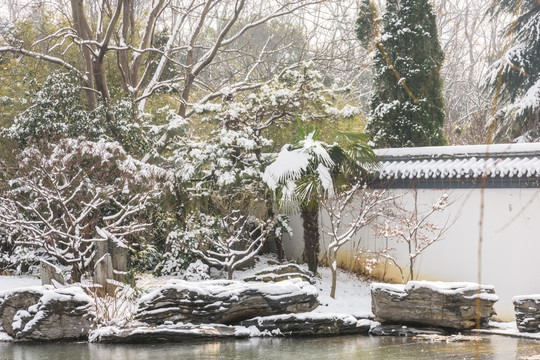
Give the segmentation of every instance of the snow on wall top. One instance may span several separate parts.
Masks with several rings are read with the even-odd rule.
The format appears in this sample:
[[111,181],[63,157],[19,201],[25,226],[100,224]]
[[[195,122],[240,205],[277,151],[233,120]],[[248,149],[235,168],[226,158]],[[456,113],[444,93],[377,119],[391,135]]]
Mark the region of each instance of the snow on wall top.
[[478,145],[456,146],[376,149],[375,152],[381,162],[375,171],[380,180],[436,178],[475,178],[480,177],[485,173],[489,177],[529,177],[540,176],[540,143],[521,143],[517,144]]

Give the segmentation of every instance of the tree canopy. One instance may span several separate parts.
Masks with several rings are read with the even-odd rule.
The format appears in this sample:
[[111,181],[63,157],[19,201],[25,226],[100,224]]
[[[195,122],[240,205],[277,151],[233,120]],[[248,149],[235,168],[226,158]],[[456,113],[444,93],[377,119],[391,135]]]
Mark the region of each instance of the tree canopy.
[[[493,96],[493,108],[499,107],[500,111],[494,115],[497,121],[495,135],[495,140],[517,141],[537,141],[540,137],[539,123],[540,119],[540,3],[535,0],[493,1],[488,13],[495,17],[505,13],[515,14],[517,18],[503,30],[503,36],[508,38],[509,42],[500,58],[492,64],[491,69],[486,80],[486,86]],[[499,106],[499,102],[504,106]]]

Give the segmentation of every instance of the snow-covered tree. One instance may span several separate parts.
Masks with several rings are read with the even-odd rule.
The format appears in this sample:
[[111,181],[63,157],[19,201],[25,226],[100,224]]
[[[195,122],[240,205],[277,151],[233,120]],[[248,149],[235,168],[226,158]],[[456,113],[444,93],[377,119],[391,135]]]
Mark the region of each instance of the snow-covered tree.
[[47,76],[46,80],[42,84],[32,79],[29,97],[29,107],[15,117],[11,126],[2,132],[6,137],[21,147],[34,144],[45,138],[55,141],[61,138],[76,138],[81,136],[94,141],[103,140],[120,143],[130,154],[135,155],[147,152],[151,135],[144,131],[148,124],[144,123],[147,119],[141,118],[136,122],[133,115],[133,105],[129,100],[123,99],[112,101],[107,107],[102,103],[91,111],[87,110],[80,92],[81,83],[75,77],[67,73],[55,72]]
[[322,200],[322,205],[329,217],[329,224],[326,226],[322,225],[322,231],[325,237],[328,237],[329,241],[327,248],[327,258],[332,274],[331,297],[335,298],[337,282],[337,254],[342,246],[352,241],[359,231],[379,218],[385,216],[390,202],[401,196],[389,194],[387,190],[369,189],[366,184],[358,182],[350,186],[346,186],[336,189],[333,196],[330,196]]
[[277,225],[283,218],[279,216],[275,218],[264,221],[253,216],[249,217],[242,215],[240,210],[234,210],[229,213],[224,214],[222,218],[216,219],[215,223],[217,230],[215,239],[203,239],[204,243],[199,243],[199,246],[193,250],[197,254],[207,263],[227,270],[228,280],[232,279],[233,272],[240,266],[248,261],[252,260],[259,253],[270,233],[280,237],[282,227]]
[[[284,146],[273,163],[265,169],[263,179],[274,193],[280,206],[288,211],[294,211],[299,208],[303,220],[304,236],[304,256],[309,268],[313,273],[317,272],[320,247],[319,240],[319,209],[322,201],[334,195],[334,187],[343,182],[347,182],[350,175],[354,177],[361,175],[365,166],[373,164],[376,160],[372,150],[365,142],[366,138],[361,134],[344,136],[348,143],[342,147],[336,143],[329,145],[318,140],[318,133],[314,131],[304,135],[303,139],[294,144],[288,144]],[[357,141],[350,141],[353,137]]]
[[129,237],[145,229],[147,224],[137,216],[160,189],[160,180],[165,180],[167,175],[161,168],[141,163],[128,156],[118,144],[103,141],[95,142],[80,138],[76,139],[66,138],[54,143],[28,146],[17,154],[15,165],[2,164],[2,174],[7,183],[0,193],[0,226],[10,229],[10,236],[16,245],[39,248],[63,265],[71,266],[72,281],[78,281],[83,273],[90,268],[94,260],[93,241],[103,241],[110,238],[125,244],[129,241]]
[[304,230],[304,257],[310,271],[317,273],[319,250],[319,227],[318,216],[320,199],[329,195],[333,194],[333,181],[331,172],[335,164],[328,151],[329,146],[317,140],[317,132],[313,132],[294,145],[285,145],[282,149],[273,163],[266,168],[263,179],[277,196],[279,205],[289,212],[293,211],[299,207],[302,218]]
[[[168,243],[170,250],[162,262],[164,270],[170,268],[169,264],[178,263],[173,253],[183,258],[184,249],[193,248],[191,244],[215,242],[216,246],[226,240],[243,239],[239,241],[249,247],[250,242],[246,241],[248,232],[246,226],[237,226],[242,232],[232,231],[225,236],[221,230],[220,240],[210,234],[200,234],[199,238],[210,237],[204,241],[193,241],[193,231],[201,232],[196,220],[206,217],[217,220],[211,223],[219,223],[228,218],[242,218],[246,225],[273,223],[279,218],[272,211],[272,200],[261,176],[270,159],[266,154],[274,143],[265,136],[268,132],[298,120],[308,122],[321,117],[332,118],[344,111],[350,116],[356,115],[354,108],[339,109],[332,107],[327,103],[325,95],[332,92],[321,84],[318,74],[306,67],[298,70],[289,70],[266,85],[246,96],[210,102],[194,108],[204,123],[215,130],[197,137],[178,136],[179,141],[170,144],[170,150],[159,158],[176,173],[177,191],[190,205],[179,210],[186,222],[174,231],[180,236],[170,237]],[[269,237],[280,243],[280,236],[273,231],[266,231],[267,226],[255,225],[264,236],[257,235],[251,240],[262,245]],[[189,131],[190,125],[180,117],[173,114],[178,120],[174,131]],[[223,260],[210,261],[207,256],[206,262],[216,264]],[[211,244],[205,246],[216,254]],[[223,244],[220,251],[228,247]],[[246,250],[236,247],[235,251]],[[161,131],[170,131],[167,127]]]
[[438,224],[431,222],[434,214],[445,210],[449,204],[448,195],[444,194],[437,199],[427,210],[418,209],[417,196],[416,190],[414,193],[414,202],[415,206],[414,210],[400,209],[394,212],[394,217],[389,220],[385,220],[378,230],[378,235],[388,239],[392,239],[406,244],[408,250],[409,270],[409,280],[415,280],[415,272],[414,268],[417,257],[425,251],[429,247],[441,239],[448,228],[448,220],[443,224]]
[[509,43],[512,42],[512,47],[506,46],[502,55],[493,65],[486,80],[486,85],[493,94],[493,106],[499,106],[498,101],[505,105],[495,115],[496,124],[495,139],[499,141],[537,141],[540,137],[540,4],[535,0],[493,1],[489,10],[495,21],[498,16],[505,13],[516,14],[515,20],[504,29],[503,35],[509,37]]
[[442,145],[446,143],[443,132],[443,126],[445,115],[442,94],[442,83],[439,71],[444,59],[444,54],[439,43],[435,17],[432,6],[428,0],[388,0],[382,19],[366,19],[366,17],[377,15],[372,1],[364,0],[357,28],[358,37],[365,44],[367,39],[373,36],[375,52],[373,57],[374,77],[374,92],[370,101],[370,112],[366,131],[372,135],[373,142],[379,147],[401,147]]

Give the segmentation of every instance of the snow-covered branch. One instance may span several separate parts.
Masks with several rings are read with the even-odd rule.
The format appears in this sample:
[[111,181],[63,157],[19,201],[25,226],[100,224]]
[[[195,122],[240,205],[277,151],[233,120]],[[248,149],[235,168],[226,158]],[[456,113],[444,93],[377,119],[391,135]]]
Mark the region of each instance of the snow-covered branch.
[[19,166],[13,168],[5,167],[2,175],[9,179],[9,186],[0,195],[0,206],[4,211],[0,211],[0,226],[11,229],[12,236],[17,244],[44,249],[46,254],[54,257],[60,264],[72,266],[72,280],[77,281],[83,272],[88,269],[93,260],[94,251],[93,242],[104,240],[102,234],[106,233],[125,243],[130,236],[145,229],[147,225],[139,220],[135,215],[145,209],[160,188],[160,182],[165,180],[164,173],[148,172],[147,165],[121,166],[126,156],[124,151],[117,143],[93,142],[82,139],[64,139],[55,144],[28,147],[18,155]]
[[415,208],[411,210],[401,208],[395,213],[391,219],[385,219],[384,223],[378,226],[377,234],[387,239],[393,239],[399,242],[405,243],[408,249],[409,267],[409,276],[410,280],[415,280],[415,275],[414,266],[416,258],[432,245],[443,238],[444,233],[448,230],[449,225],[448,220],[443,224],[435,224],[430,221],[435,213],[442,212],[450,205],[447,193],[442,195],[431,205],[427,211],[418,210],[417,193],[414,191],[414,204]]
[[332,274],[332,285],[330,297],[335,298],[335,294],[337,282],[337,254],[342,246],[352,241],[359,233],[364,228],[388,212],[388,209],[396,199],[402,196],[402,194],[392,194],[387,190],[371,189],[364,183],[358,182],[348,188],[340,189],[332,196],[322,199],[321,203],[329,218],[329,224],[321,229],[325,237],[328,237],[327,255],[328,261]]

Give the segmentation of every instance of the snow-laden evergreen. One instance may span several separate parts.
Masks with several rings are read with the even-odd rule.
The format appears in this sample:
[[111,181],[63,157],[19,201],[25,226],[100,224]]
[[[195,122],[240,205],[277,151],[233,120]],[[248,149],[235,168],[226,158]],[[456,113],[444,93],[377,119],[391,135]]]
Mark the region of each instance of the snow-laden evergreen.
[[539,124],[540,118],[540,3],[536,0],[509,0],[507,1],[494,1],[489,9],[494,21],[502,13],[518,14],[513,22],[506,27],[502,35],[509,37],[510,47],[505,49],[505,51],[499,59],[493,63],[486,79],[486,85],[491,91],[494,103],[500,110],[495,115],[495,140],[523,142],[538,141],[540,134]]
[[[370,33],[374,33],[374,55],[373,59],[374,75],[374,92],[371,99],[367,132],[372,135],[374,144],[380,147],[402,147],[442,145],[446,142],[442,131],[445,115],[442,94],[442,81],[439,74],[444,58],[444,54],[439,43],[435,17],[429,0],[389,0],[386,4],[386,10],[382,18],[371,21],[361,20],[366,16],[376,14],[369,5],[364,4],[361,9],[367,9],[358,23],[358,35],[364,44]],[[375,26],[375,32],[371,27]]]

